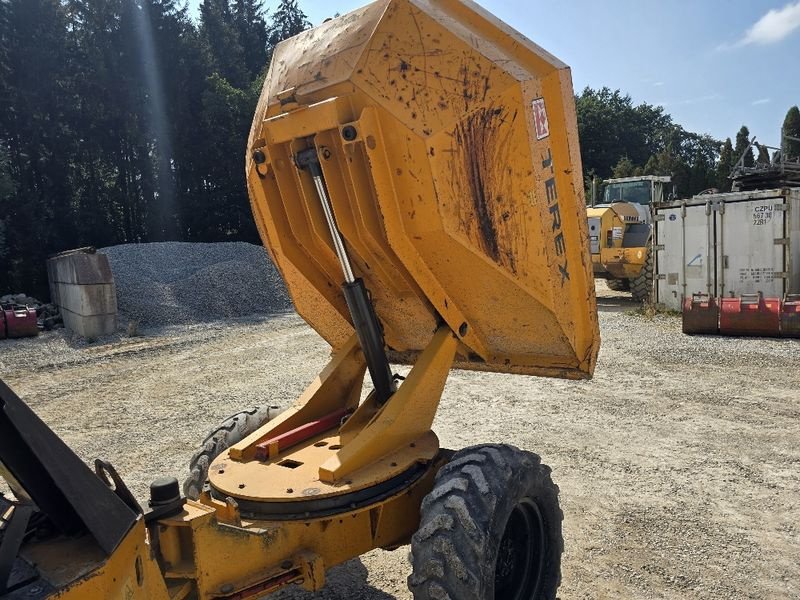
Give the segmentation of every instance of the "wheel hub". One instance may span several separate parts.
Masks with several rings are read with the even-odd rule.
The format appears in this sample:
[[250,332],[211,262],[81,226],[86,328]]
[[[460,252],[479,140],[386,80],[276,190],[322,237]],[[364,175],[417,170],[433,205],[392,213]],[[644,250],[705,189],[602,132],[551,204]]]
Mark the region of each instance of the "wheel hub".
[[544,526],[539,508],[533,500],[526,498],[515,506],[506,524],[505,530],[499,546],[495,568],[495,588],[494,599],[499,600],[530,600],[536,597],[540,589],[546,551],[545,544]]

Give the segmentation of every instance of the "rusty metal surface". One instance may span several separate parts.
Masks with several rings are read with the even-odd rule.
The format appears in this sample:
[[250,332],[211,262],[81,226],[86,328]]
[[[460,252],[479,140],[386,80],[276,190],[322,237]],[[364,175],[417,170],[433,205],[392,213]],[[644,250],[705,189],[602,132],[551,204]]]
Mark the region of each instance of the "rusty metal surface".
[[720,299],[720,308],[719,331],[724,335],[778,337],[780,332],[781,298],[764,298],[760,293],[737,297]]
[[[260,233],[285,279],[298,312],[336,349],[353,333],[340,285],[341,275],[309,175],[296,169],[291,157],[311,145],[317,147],[335,215],[356,271],[370,290],[394,360],[412,361],[431,339],[440,318],[459,336],[457,367],[577,378],[591,376],[599,346],[573,93],[568,67],[472,3],[456,1],[383,0],[328,22],[277,46],[251,131],[247,154],[248,188]],[[357,135],[348,140],[341,134],[346,126],[354,127]],[[264,156],[260,163],[252,159],[256,149]]]
[[719,330],[719,303],[715,297],[704,294],[695,294],[691,297],[684,300],[682,312],[682,331],[686,334],[717,334]]
[[37,322],[37,317],[35,309],[21,305],[6,305],[0,308],[4,314],[0,318],[4,324],[0,326],[4,334],[0,333],[0,337],[16,338],[36,336],[39,334]]
[[787,337],[800,338],[800,294],[787,294],[784,298],[782,303],[780,321],[781,337]]

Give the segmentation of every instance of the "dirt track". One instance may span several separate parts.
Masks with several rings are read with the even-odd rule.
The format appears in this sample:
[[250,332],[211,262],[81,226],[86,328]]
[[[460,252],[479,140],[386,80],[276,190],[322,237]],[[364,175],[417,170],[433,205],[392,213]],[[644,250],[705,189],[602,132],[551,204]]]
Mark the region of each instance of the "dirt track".
[[[574,382],[463,372],[452,373],[435,426],[443,445],[455,448],[482,442],[509,442],[541,454],[561,488],[566,548],[561,599],[605,598],[800,598],[800,341],[682,337],[679,319],[671,317],[646,318],[630,314],[631,303],[602,289],[600,303],[603,345],[594,381]],[[0,342],[0,375],[87,461],[99,455],[112,461],[139,499],[145,498],[148,481],[162,474],[184,475],[185,463],[208,428],[242,407],[263,403],[287,405],[326,362],[327,346],[295,316],[177,330],[169,335],[132,339],[101,347],[74,347],[59,355],[26,363],[19,357],[36,350],[35,342]],[[331,571],[327,590],[315,596],[290,590],[274,597],[284,599],[408,599],[406,549],[391,553],[374,552]]]

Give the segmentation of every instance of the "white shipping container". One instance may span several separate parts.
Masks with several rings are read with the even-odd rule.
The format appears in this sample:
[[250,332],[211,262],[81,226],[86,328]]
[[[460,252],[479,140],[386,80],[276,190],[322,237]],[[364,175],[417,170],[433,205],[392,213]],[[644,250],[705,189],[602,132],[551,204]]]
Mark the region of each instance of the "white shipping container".
[[703,195],[686,200],[666,203],[656,207],[655,225],[656,281],[656,302],[669,309],[680,310],[684,298],[696,293],[705,293],[720,297],[736,296],[761,292],[764,297],[782,297],[786,293],[800,293],[800,189],[778,189],[761,191]]

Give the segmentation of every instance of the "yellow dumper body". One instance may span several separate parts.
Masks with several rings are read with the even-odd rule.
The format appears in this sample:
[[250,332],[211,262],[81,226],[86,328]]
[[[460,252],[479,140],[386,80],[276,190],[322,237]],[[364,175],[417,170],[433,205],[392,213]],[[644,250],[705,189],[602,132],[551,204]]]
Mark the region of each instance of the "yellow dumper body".
[[248,144],[247,178],[254,214],[264,242],[285,279],[298,313],[337,350],[354,332],[340,287],[342,275],[311,177],[295,168],[293,156],[307,147],[317,147],[337,223],[357,272],[370,290],[392,359],[409,363],[430,341],[441,320],[460,338],[456,366],[472,369],[578,378],[591,375],[599,345],[572,85],[567,66],[472,3],[455,1],[381,0],[278,45],[260,98]]

